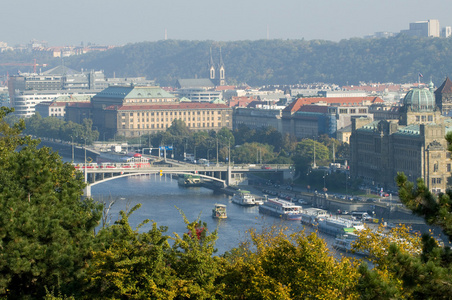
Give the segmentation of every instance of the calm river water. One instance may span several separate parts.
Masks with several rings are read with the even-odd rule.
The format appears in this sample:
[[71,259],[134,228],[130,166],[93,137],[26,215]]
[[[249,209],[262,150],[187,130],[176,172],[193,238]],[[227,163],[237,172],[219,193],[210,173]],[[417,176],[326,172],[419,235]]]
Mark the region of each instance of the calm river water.
[[[257,207],[243,207],[231,202],[230,196],[215,193],[211,190],[204,188],[186,188],[178,186],[177,181],[165,176],[157,176],[152,175],[122,178],[108,181],[91,187],[94,199],[108,202],[114,200],[115,202],[110,212],[113,221],[118,218],[119,211],[132,207],[136,204],[141,203],[141,208],[133,213],[129,220],[133,229],[144,220],[149,219],[156,222],[158,226],[168,226],[167,234],[171,235],[175,232],[182,235],[186,230],[182,215],[178,212],[178,208],[184,213],[190,222],[196,220],[199,216],[202,221],[207,223],[208,228],[211,232],[218,227],[218,239],[216,245],[219,255],[237,246],[240,242],[245,240],[247,230],[254,227],[259,231],[274,224],[285,224],[292,230],[299,230],[303,229],[302,223],[295,221],[282,221],[277,218],[260,214]],[[226,204],[228,219],[218,220],[211,217],[211,212],[215,203]],[[147,223],[139,231],[146,231],[152,228],[152,223]],[[325,235],[327,243],[331,244],[334,239]]]

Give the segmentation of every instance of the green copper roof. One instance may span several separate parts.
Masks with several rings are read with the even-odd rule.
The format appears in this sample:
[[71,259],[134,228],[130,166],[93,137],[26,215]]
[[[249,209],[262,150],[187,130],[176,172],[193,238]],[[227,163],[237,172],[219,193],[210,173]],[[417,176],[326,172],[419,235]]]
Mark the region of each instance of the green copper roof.
[[411,111],[415,112],[434,111],[435,107],[435,98],[433,93],[429,89],[424,89],[414,88],[407,93],[403,100],[404,107],[410,107]]
[[191,100],[185,97],[182,97],[182,99],[181,97],[179,101],[182,102],[193,102]]
[[372,131],[377,129],[378,127],[378,125],[380,121],[375,121],[371,122],[359,128],[358,131],[359,129],[366,130],[370,130]]
[[96,95],[95,97],[109,98],[132,99],[160,98],[176,98],[175,96],[167,92],[159,87],[139,86],[110,86]]
[[420,135],[420,125],[418,124],[414,124],[400,128],[399,129],[397,133],[399,134],[410,135]]

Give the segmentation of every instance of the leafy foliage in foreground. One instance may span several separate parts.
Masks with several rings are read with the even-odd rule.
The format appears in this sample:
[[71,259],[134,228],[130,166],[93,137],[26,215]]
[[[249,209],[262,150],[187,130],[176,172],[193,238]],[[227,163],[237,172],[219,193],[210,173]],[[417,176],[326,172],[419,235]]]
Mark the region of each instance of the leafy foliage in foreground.
[[[377,237],[367,234],[361,248],[365,246],[373,254],[375,267],[371,270],[365,265],[361,265],[359,270],[361,274],[358,287],[363,299],[450,299],[452,295],[452,252],[450,248],[442,246],[432,237],[428,234],[424,234],[420,244],[418,239],[414,239],[401,230],[398,236],[389,243],[383,241],[389,236],[381,234]],[[402,202],[415,213],[424,216],[427,222],[431,224],[439,225],[447,236],[451,236],[449,193],[436,196],[431,194],[422,179],[418,179],[416,187],[413,183],[407,181],[407,177],[401,173],[396,178],[399,189],[399,195]]]
[[287,228],[274,226],[264,229],[260,234],[255,230],[249,230],[251,242],[243,245],[226,256],[228,263],[225,274],[220,281],[225,284],[225,294],[227,299],[331,299],[334,294],[334,299],[359,299],[356,290],[356,282],[358,278],[357,265],[350,259],[343,257],[339,260],[331,255],[324,240],[320,239],[315,233],[307,234],[303,231],[287,234]]
[[4,121],[4,117],[12,111],[3,107],[0,111],[0,163],[2,167],[0,171],[0,234],[0,295],[9,298],[38,298],[46,295],[46,287],[56,292],[74,293],[83,276],[87,261],[93,248],[93,231],[101,216],[101,208],[89,199],[80,201],[84,184],[81,175],[74,172],[74,168],[69,163],[63,163],[58,155],[45,147],[37,149],[37,142],[19,135],[24,127],[22,121],[11,127]]

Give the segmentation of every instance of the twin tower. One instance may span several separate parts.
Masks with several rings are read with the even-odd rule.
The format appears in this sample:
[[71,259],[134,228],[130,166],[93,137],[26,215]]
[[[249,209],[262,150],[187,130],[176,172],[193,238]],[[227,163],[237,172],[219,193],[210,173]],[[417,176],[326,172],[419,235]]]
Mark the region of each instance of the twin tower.
[[210,53],[209,74],[209,79],[213,82],[215,86],[222,86],[226,85],[225,76],[225,69],[222,57],[221,50],[221,46],[219,49],[219,63],[215,64],[213,59],[212,52],[212,46],[210,49]]

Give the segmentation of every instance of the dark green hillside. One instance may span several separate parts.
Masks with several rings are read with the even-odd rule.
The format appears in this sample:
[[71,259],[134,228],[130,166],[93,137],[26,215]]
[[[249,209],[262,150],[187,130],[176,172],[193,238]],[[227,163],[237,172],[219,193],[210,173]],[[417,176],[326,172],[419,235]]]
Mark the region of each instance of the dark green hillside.
[[[307,41],[301,40],[268,40],[221,42],[203,41],[185,41],[171,40],[130,44],[107,51],[66,58],[64,64],[75,69],[103,69],[108,76],[145,76],[150,79],[156,79],[161,86],[173,85],[178,78],[205,78],[210,57],[210,46],[216,63],[218,61],[220,45],[226,69],[226,76],[229,84],[247,83],[251,85],[286,84],[321,82],[344,84],[356,84],[360,81],[371,82],[415,82],[419,72],[423,73],[425,82],[431,77],[437,85],[452,71],[452,39],[434,38],[420,38],[400,36],[386,39],[352,39],[335,42],[316,40]],[[53,59],[50,63],[55,65],[60,63],[60,59]],[[4,61],[3,52],[0,56],[0,62]]]

